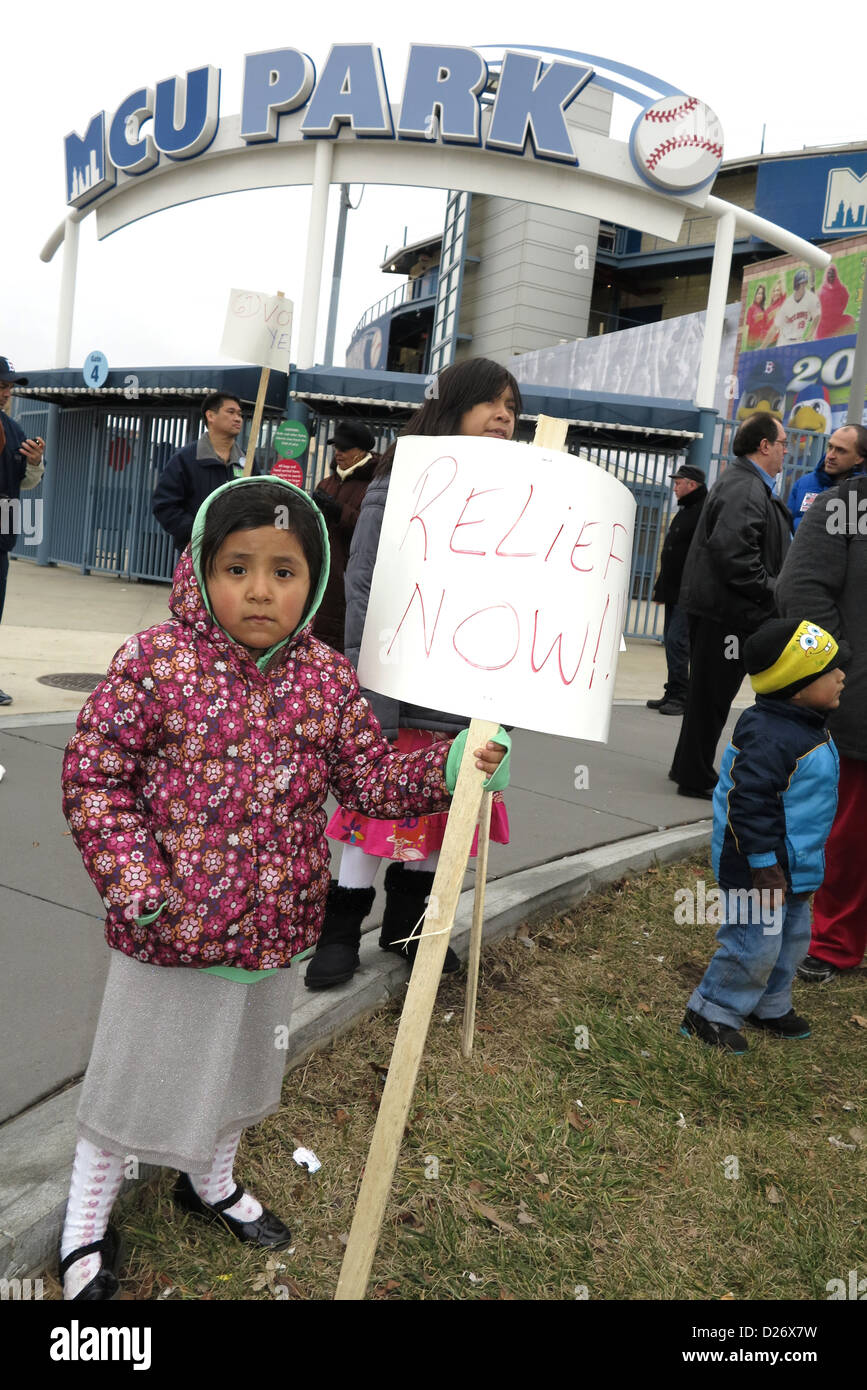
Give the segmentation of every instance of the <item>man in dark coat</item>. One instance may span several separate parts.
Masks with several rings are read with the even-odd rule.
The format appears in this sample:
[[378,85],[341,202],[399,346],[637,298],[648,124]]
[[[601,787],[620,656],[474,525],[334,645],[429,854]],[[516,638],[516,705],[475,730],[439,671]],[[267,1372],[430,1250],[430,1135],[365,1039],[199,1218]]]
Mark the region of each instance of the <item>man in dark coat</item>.
[[352,538],[366,492],[380,461],[380,454],[373,452],[375,437],[368,427],[359,421],[345,421],[338,425],[334,434],[327,442],[335,446],[329,475],[320,482],[312,497],[323,513],[328,530],[331,552],[328,584],[313,625],[315,635],[340,652],[344,652],[344,625],[346,609],[344,579]]
[[647,701],[647,707],[666,715],[680,715],[684,712],[689,672],[689,638],[687,617],[679,602],[682,575],[690,545],[703,506],[708,494],[703,469],[685,463],[674,473],[672,481],[677,504],[677,510],[666,535],[660,558],[660,568],[652,596],[654,602],[664,604],[664,638],[667,669],[664,697]]
[[[20,492],[28,467],[41,465],[45,442],[40,438],[26,438],[22,429],[6,412],[10,402],[14,385],[27,385],[27,378],[17,375],[7,357],[0,355],[0,620],[4,606],[10,553],[16,544],[18,533],[15,522],[20,504]],[[12,704],[12,697],[0,689],[0,707]]]
[[825,877],[813,901],[812,937],[809,952],[796,973],[805,980],[820,984],[840,972],[857,969],[867,946],[867,873],[864,866],[864,827],[867,822],[867,663],[867,478],[851,479],[820,494],[804,516],[777,583],[776,604],[783,617],[801,615],[829,630],[847,654],[840,661],[847,679],[838,709],[831,712],[827,724],[839,752],[840,764],[837,811],[825,849]]
[[787,441],[785,429],[770,413],[762,412],[749,416],[738,428],[732,447],[735,457],[711,489],[698,521],[684,569],[679,602],[689,616],[691,672],[682,727],[670,774],[680,794],[711,801],[717,777],[713,765],[717,744],[733,700],[746,674],[742,648],[747,637],[775,614],[774,587],[792,538],[791,517],[783,502],[774,494],[774,481],[782,469]]
[[200,410],[206,427],[205,433],[176,452],[168,461],[155,488],[152,507],[153,514],[165,531],[171,535],[178,551],[182,551],[189,542],[196,513],[204,500],[219,487],[243,473],[243,454],[237,442],[243,423],[240,399],[229,393],[218,391],[206,396]]

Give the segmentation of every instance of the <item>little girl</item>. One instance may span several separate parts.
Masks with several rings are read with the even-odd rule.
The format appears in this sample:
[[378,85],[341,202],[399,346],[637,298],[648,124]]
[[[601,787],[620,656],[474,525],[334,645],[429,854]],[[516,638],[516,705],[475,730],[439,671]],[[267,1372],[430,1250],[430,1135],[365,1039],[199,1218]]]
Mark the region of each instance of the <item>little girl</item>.
[[[413,964],[418,944],[409,938],[430,894],[447,817],[437,813],[384,820],[356,810],[344,803],[329,822],[326,834],[344,844],[338,880],[331,885],[325,920],[317,951],[306,971],[305,984],[312,989],[329,988],[347,981],[358,967],[362,921],[372,908],[375,895],[373,883],[383,859],[391,861],[385,875],[385,904],[379,944],[382,949],[402,953]],[[438,376],[433,394],[410,420],[400,435],[457,435],[512,440],[522,404],[518,385],[507,369],[487,358],[476,358],[449,367]],[[384,454],[382,464],[367,491],[354,534],[346,576],[345,654],[357,665],[396,443]],[[467,721],[451,714],[410,705],[365,690],[386,737],[402,752],[433,748],[466,727]],[[492,799],[491,840],[508,844],[508,818],[502,797],[497,792]],[[442,973],[451,973],[460,969],[456,954],[448,948]]]
[[[106,937],[112,952],[104,998],[78,1112],[79,1135],[60,1254],[66,1299],[93,1300],[116,1297],[120,1239],[107,1221],[129,1159],[179,1168],[172,1196],[181,1209],[221,1225],[239,1239],[278,1249],[292,1241],[285,1224],[234,1181],[233,1164],[242,1130],[278,1108],[285,1056],[279,1040],[290,1018],[293,958],[313,946],[321,929],[330,872],[323,803],[330,788],[346,807],[370,816],[397,817],[446,810],[461,748],[445,743],[402,756],[387,745],[349,662],[313,636],[308,626],[327,584],[329,540],[321,515],[305,493],[278,479],[243,478],[217,489],[199,509],[191,542],[174,572],[170,620],[129,639],[82,710],[63,765],[64,809],[76,843],[107,908]],[[504,747],[488,742],[475,763],[491,776],[503,759]]]

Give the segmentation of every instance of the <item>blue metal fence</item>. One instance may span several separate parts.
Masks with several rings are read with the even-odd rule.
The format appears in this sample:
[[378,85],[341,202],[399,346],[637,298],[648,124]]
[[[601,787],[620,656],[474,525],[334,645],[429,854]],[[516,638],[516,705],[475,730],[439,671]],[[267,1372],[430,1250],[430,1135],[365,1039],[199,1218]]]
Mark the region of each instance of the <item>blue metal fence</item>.
[[[177,450],[200,435],[202,421],[198,407],[159,408],[133,407],[115,410],[92,406],[59,410],[56,456],[46,458],[53,475],[51,505],[44,509],[44,527],[48,538],[47,557],[50,563],[74,566],[83,571],[122,576],[128,579],[171,580],[175,557],[174,544],[150,512],[153,494],[161,470]],[[14,414],[29,435],[47,435],[49,407],[21,399]],[[256,459],[260,465],[274,454],[271,441],[276,419],[264,420]],[[29,559],[37,559],[38,538],[20,537],[15,554]],[[45,480],[24,496],[43,503]]]

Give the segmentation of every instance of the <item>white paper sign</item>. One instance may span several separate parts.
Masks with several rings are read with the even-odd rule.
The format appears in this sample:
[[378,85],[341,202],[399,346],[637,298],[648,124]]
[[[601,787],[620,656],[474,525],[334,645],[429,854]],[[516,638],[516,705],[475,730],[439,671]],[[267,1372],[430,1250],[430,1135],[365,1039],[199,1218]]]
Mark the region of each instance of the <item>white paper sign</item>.
[[407,702],[469,717],[482,717],[566,737],[607,740],[617,661],[627,609],[635,502],[626,486],[591,462],[533,446],[481,438],[414,436],[399,441],[391,477],[360,654],[359,675],[361,685]]
[[230,295],[220,352],[236,359],[289,373],[290,345],[293,305],[289,299],[233,288]]

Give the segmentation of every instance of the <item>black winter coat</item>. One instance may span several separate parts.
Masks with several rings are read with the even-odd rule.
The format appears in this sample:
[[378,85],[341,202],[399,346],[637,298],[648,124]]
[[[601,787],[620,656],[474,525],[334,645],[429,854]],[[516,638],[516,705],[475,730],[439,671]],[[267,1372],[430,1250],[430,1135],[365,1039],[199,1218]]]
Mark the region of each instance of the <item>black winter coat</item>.
[[652,595],[654,601],[670,605],[678,603],[682,577],[689,549],[708,491],[703,483],[679,499],[676,512],[671,522],[661,551],[659,572]]
[[830,712],[827,723],[841,755],[867,762],[867,626],[864,621],[867,604],[867,531],[863,525],[867,509],[867,479],[852,479],[820,494],[803,518],[777,584],[777,605],[781,615],[798,622],[806,619],[821,625],[835,637],[841,648],[837,662],[847,674],[838,709]]
[[[27,468],[27,459],[20,451],[20,447],[27,437],[17,422],[1,411],[0,416],[6,438],[5,446],[0,454],[0,499],[18,499],[22,482]],[[17,533],[12,527],[0,528],[0,552],[8,552],[14,548],[17,538]]]
[[368,486],[382,457],[377,453],[371,453],[368,460],[342,480],[338,477],[336,461],[332,461],[331,473],[319,483],[317,490],[326,493],[340,508],[339,514],[324,513],[330,543],[330,564],[328,582],[319,608],[312,624],[315,635],[338,651],[343,652],[344,647],[345,601],[344,579],[353,535]]
[[697,524],[684,570],[678,603],[688,614],[707,617],[730,627],[733,633],[751,633],[776,612],[773,591],[792,538],[792,517],[783,502],[773,494],[748,459],[735,459],[711,488]]
[[[178,550],[182,551],[190,541],[194,519],[200,506],[217,488],[239,476],[242,468],[215,458],[197,458],[198,439],[178,450],[170,459],[158,480],[153,497],[152,512],[164,530],[171,535]],[[260,471],[254,464],[253,475],[258,476]]]

